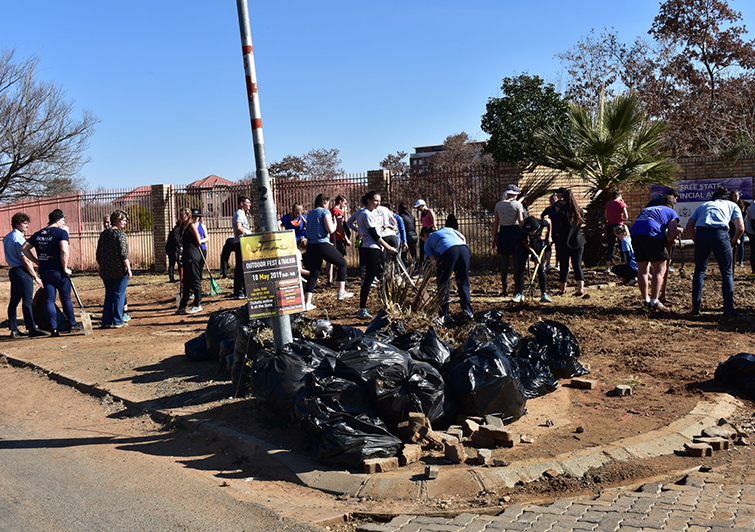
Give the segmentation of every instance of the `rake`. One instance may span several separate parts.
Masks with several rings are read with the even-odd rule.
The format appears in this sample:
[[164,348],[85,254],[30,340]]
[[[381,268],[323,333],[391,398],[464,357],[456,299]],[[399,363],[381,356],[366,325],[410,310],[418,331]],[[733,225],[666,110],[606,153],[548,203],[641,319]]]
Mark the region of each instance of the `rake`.
[[222,289],[221,288],[212,275],[212,274],[207,263],[206,257],[200,248],[200,251],[202,254],[204,266],[208,273],[210,277],[210,296],[216,296],[222,293]]

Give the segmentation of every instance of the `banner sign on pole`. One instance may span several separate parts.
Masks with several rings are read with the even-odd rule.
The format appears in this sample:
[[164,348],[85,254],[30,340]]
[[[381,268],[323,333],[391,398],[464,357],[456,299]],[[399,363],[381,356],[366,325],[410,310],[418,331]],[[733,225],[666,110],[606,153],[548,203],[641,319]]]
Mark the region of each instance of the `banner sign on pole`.
[[[710,200],[713,193],[719,187],[726,187],[729,191],[738,190],[741,194],[742,201],[753,202],[753,177],[740,177],[738,178],[730,178],[708,179],[677,181],[674,185],[678,192],[679,196],[676,207],[676,211],[680,218],[679,227],[684,227],[696,208],[703,203]],[[667,193],[669,187],[662,185],[651,185],[651,199]]]
[[243,273],[249,309],[249,318],[258,318],[289,314],[303,311],[303,296],[294,231],[284,231],[253,234],[240,237]]

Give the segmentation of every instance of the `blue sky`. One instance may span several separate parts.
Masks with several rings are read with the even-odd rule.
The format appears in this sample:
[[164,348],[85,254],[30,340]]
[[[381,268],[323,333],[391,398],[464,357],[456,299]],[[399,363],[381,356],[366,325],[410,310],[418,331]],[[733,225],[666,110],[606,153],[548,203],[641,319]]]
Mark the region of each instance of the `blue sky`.
[[[486,138],[479,125],[488,97],[498,96],[502,78],[529,71],[557,84],[563,66],[553,55],[568,49],[592,28],[615,27],[625,42],[647,32],[658,10],[659,0],[562,0],[392,1],[248,1],[268,162],[320,148],[339,148],[344,170],[353,173],[376,169],[386,154],[442,142],[446,136],[463,131],[480,140]],[[144,1],[39,0],[32,2],[1,0],[0,48],[15,48],[19,59],[41,54],[41,76],[61,84],[78,109],[87,108],[101,120],[86,154],[93,160],[81,170],[90,187],[127,187],[157,183],[186,183],[213,174],[235,181],[255,169],[235,0]],[[730,5],[743,13],[745,23],[755,24],[755,1],[730,0]]]

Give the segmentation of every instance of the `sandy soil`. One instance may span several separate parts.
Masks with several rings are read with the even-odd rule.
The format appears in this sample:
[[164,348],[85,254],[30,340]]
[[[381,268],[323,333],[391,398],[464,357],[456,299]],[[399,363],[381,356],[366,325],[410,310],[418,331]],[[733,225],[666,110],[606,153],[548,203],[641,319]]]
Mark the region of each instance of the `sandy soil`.
[[[553,394],[527,402],[528,414],[514,424],[515,431],[535,436],[535,443],[496,451],[496,456],[505,461],[557,455],[568,451],[603,444],[663,426],[689,412],[697,402],[720,390],[712,380],[717,364],[742,351],[751,351],[755,325],[754,280],[747,279],[745,269],[736,270],[735,301],[744,318],[722,318],[718,272],[709,272],[705,287],[702,316],[690,316],[691,268],[677,270],[669,279],[668,298],[676,302],[670,314],[647,313],[640,305],[637,287],[609,286],[617,278],[593,271],[587,273],[588,298],[556,297],[551,305],[541,304],[537,298],[516,305],[508,298],[498,297],[500,282],[492,272],[476,273],[472,279],[474,309],[501,308],[507,321],[524,335],[531,324],[544,318],[567,324],[580,342],[582,358],[599,386],[590,391],[561,387]],[[215,362],[190,363],[183,357],[183,344],[204,330],[209,312],[239,306],[239,302],[226,298],[231,291],[231,280],[219,280],[225,294],[204,300],[204,313],[191,316],[174,316],[176,286],[165,283],[165,276],[137,274],[128,286],[131,325],[119,330],[96,329],[93,336],[74,334],[58,338],[11,340],[4,334],[0,343],[0,353],[27,358],[46,367],[128,396],[151,408],[159,408],[196,419],[208,419],[309,454],[309,445],[282,413],[272,412],[254,398],[234,399],[229,376]],[[699,465],[701,459],[673,456],[654,460],[615,464],[583,480],[558,478],[515,488],[506,493],[482,494],[472,500],[375,502],[362,500],[342,502],[352,511],[359,513],[436,509],[477,508],[513,500],[549,499],[579,493],[587,493]],[[318,309],[309,314],[347,325],[367,325],[354,317],[358,298],[337,302],[334,289],[322,287],[314,296]],[[104,292],[97,276],[77,276],[77,286],[85,304],[97,320]],[[630,384],[635,392],[629,397],[614,397],[609,393],[618,384]],[[745,398],[738,422],[748,424],[754,404]],[[2,271],[0,301],[8,301],[7,269]],[[721,453],[708,462],[724,465],[730,460]],[[380,306],[374,292],[368,305],[373,314]],[[752,474],[748,465],[736,473],[745,477]],[[550,282],[555,293],[556,277],[549,277]],[[464,331],[456,330],[450,333],[463,338]]]

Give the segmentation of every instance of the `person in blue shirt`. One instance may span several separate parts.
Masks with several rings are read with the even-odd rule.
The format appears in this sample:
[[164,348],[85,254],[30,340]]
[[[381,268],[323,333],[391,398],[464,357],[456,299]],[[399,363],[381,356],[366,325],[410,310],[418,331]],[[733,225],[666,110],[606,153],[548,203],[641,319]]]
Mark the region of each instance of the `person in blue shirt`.
[[24,235],[30,225],[30,218],[27,214],[20,212],[13,215],[11,221],[13,229],[3,239],[4,252],[7,265],[10,269],[9,278],[11,286],[8,310],[8,321],[11,338],[18,338],[21,334],[18,329],[17,316],[17,309],[19,302],[22,302],[22,310],[29,337],[45,336],[46,334],[37,328],[33,318],[32,304],[34,293],[34,283],[42,287],[42,282],[34,269],[33,263],[38,264],[36,258],[31,254],[24,254],[21,250],[26,241]]
[[[739,206],[735,203],[727,200],[729,190],[720,186],[712,195],[711,200],[700,205],[691,216],[686,227],[688,233],[695,244],[694,254],[695,266],[692,291],[692,314],[697,316],[700,312],[703,283],[711,251],[717,260],[721,274],[724,315],[734,317],[742,315],[733,307],[733,251],[744,231],[743,217]],[[730,222],[734,227],[734,234],[730,239],[729,230]]]
[[632,285],[637,284],[638,272],[638,268],[633,249],[631,237],[629,233],[629,229],[623,224],[614,227],[614,235],[619,240],[621,253],[622,263],[613,266],[611,270],[613,274],[623,279],[625,284]]
[[[71,297],[71,282],[70,278],[72,271],[69,266],[69,236],[67,231],[63,229],[65,222],[65,214],[59,209],[55,209],[48,216],[48,225],[31,236],[22,247],[22,253],[27,254],[34,247],[39,265],[39,275],[42,281],[45,294],[47,316],[52,329],[52,336],[60,336],[60,332],[81,331],[83,326],[76,322]],[[56,293],[59,294],[63,311],[68,323],[57,324],[57,313],[55,305]]]
[[462,313],[468,318],[472,318],[473,314],[469,278],[470,251],[465,238],[460,232],[447,227],[437,230],[431,227],[423,227],[420,233],[420,239],[423,243],[425,257],[436,261],[438,290],[441,295],[440,302],[439,316],[444,323],[448,323],[451,319],[449,315],[449,283],[452,272],[456,274],[457,285]]
[[307,233],[307,217],[303,213],[304,207],[300,204],[295,204],[291,213],[288,213],[279,219],[279,230],[294,230],[296,240],[300,240],[306,237]]

